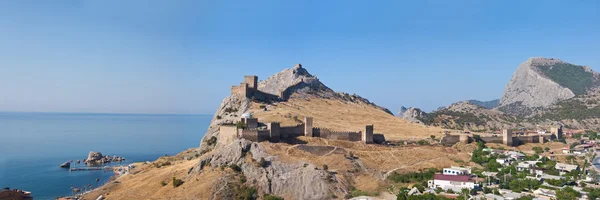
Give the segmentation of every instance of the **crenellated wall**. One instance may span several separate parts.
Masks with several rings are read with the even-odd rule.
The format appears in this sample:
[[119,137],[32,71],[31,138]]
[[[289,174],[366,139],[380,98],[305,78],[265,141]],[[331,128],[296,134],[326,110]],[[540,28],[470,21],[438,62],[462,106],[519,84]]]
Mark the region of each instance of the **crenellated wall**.
[[374,134],[373,131],[374,130],[373,125],[369,125],[365,126],[365,131],[332,131],[326,128],[312,127],[312,117],[305,117],[305,123],[298,124],[294,126],[281,126],[279,122],[273,122],[267,123],[267,127],[258,127],[259,125],[258,119],[254,118],[241,118],[241,121],[246,123],[247,127],[243,129],[239,129],[234,125],[225,125],[221,126],[221,136],[220,140],[227,141],[231,140],[230,138],[240,137],[248,140],[261,142],[262,141],[266,141],[277,142],[291,138],[295,138],[300,136],[313,137],[318,137],[330,139],[352,141],[361,141],[365,143],[385,143],[385,137],[381,134]]

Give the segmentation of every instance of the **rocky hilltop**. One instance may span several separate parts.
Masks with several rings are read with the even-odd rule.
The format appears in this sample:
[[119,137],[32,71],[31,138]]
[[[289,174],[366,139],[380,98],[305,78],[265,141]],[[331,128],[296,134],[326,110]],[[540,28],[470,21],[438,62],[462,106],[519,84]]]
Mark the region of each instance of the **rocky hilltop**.
[[[562,124],[570,128],[599,129],[600,108],[596,102],[600,101],[599,74],[595,72],[589,67],[571,64],[558,59],[534,57],[520,64],[507,85],[501,100],[485,102],[470,100],[466,102],[459,102],[424,115],[419,120],[428,125],[434,125],[452,129],[464,129],[474,131],[486,131],[497,130],[501,128],[518,128],[522,127],[535,128],[539,125],[545,126]],[[494,106],[495,102],[499,105]]]
[[[378,106],[367,99],[355,94],[351,94],[340,92],[336,92],[328,87],[320,81],[317,77],[310,74],[307,69],[303,68],[301,64],[298,64],[293,67],[285,69],[273,75],[262,81],[258,82],[258,90],[265,93],[281,97],[280,101],[283,102],[293,99],[311,99],[311,98],[335,100],[344,102],[361,104],[381,110],[391,115],[393,115],[388,109]],[[248,112],[252,99],[236,94],[232,94],[221,101],[221,104],[214,115],[208,130],[206,134],[203,138],[200,147],[202,153],[213,149],[216,145],[216,137],[218,139],[219,125],[233,123],[244,113]]]
[[412,107],[406,108],[402,106],[399,110],[398,114],[397,115],[398,117],[406,120],[411,122],[418,123],[422,123],[420,120],[426,113],[420,109],[418,108],[414,108]]
[[444,108],[424,115],[420,119],[424,124],[439,126],[450,129],[477,131],[494,131],[507,128],[517,127],[519,118],[509,115],[497,110],[492,110],[475,104],[468,101],[463,101],[452,104],[449,106]]
[[546,107],[563,100],[569,99],[585,93],[589,89],[598,85],[598,74],[587,67],[571,64],[558,59],[551,58],[533,57],[520,64],[507,85],[500,101],[499,106],[501,110],[509,113],[523,115],[523,111],[527,112],[532,108]]

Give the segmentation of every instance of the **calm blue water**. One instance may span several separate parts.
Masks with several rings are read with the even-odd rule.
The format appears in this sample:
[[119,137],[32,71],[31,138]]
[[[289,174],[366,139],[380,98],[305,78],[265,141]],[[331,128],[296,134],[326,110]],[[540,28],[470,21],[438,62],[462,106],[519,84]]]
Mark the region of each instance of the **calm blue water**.
[[[35,199],[53,199],[58,196],[71,195],[71,186],[79,187],[91,184],[95,187],[107,181],[114,173],[101,171],[82,171],[72,172],[58,167],[64,161],[84,159],[90,151],[98,151],[104,154],[123,156],[128,160],[121,165],[139,161],[152,161],[165,154],[172,155],[189,148],[197,147],[209,124],[212,116],[204,115],[140,115],[118,114],[70,114],[48,113],[0,113],[0,187],[8,187],[31,191]],[[100,182],[95,182],[95,178],[100,178]]]

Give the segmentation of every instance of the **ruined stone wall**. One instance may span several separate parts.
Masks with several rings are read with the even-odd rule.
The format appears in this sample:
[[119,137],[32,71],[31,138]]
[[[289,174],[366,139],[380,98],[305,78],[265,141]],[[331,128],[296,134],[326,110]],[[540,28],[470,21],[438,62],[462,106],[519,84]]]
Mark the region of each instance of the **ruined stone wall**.
[[444,135],[441,140],[440,142],[442,145],[451,146],[459,142],[460,140],[460,136],[458,135]]
[[233,141],[238,137],[238,131],[237,126],[233,125],[223,125],[219,127],[219,133],[217,143],[217,145],[224,145],[228,144]]
[[284,126],[280,127],[280,135],[282,139],[297,137],[305,135],[304,134],[304,124],[298,124],[300,125],[292,126]]
[[246,97],[250,96],[248,94],[248,85],[244,83],[242,83],[238,86],[232,86],[231,89],[231,94],[238,94]]
[[241,135],[241,137],[247,140],[254,141],[258,141],[258,130],[254,129],[255,130],[246,129],[242,129],[241,131],[240,129]]
[[362,140],[362,136],[361,132],[341,131],[332,131],[328,129],[324,128],[320,128],[316,127],[317,128],[313,128],[313,136],[315,137],[319,137],[329,139],[337,140],[356,141],[360,141]]

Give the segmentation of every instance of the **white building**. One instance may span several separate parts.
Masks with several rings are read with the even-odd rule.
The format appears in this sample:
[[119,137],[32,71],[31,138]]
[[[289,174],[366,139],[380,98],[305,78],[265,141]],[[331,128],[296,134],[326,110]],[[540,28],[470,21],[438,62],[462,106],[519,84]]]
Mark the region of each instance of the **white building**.
[[471,181],[471,180],[470,176],[462,175],[453,175],[435,174],[434,176],[434,180],[429,180],[428,183],[428,187],[433,188],[441,188],[444,190],[450,189],[455,190],[455,188],[465,189],[463,188],[472,189],[473,189],[479,186],[478,185]]
[[496,159],[496,161],[497,162],[503,165],[510,165],[511,160],[507,158],[500,158]]
[[562,175],[569,172],[576,170],[579,170],[579,166],[577,165],[573,165],[562,163],[556,163],[555,167],[560,173]]
[[443,174],[446,175],[470,175],[471,173],[471,168],[467,168],[451,166],[450,168],[444,168],[443,170]]

